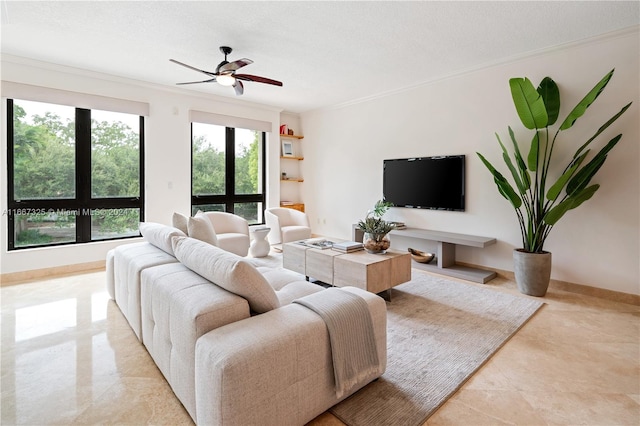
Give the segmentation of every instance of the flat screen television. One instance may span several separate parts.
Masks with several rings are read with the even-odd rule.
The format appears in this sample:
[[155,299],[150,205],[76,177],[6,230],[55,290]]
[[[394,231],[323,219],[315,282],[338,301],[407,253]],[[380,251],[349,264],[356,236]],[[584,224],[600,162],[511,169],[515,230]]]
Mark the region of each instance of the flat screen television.
[[440,156],[383,160],[383,194],[384,200],[398,207],[460,211],[465,211],[465,155],[451,155],[447,156]]

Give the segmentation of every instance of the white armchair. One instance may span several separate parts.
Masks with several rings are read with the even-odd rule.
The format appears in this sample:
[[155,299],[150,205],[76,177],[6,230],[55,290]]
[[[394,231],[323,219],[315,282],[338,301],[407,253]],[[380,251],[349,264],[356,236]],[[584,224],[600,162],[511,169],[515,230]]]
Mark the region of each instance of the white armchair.
[[213,226],[217,239],[217,246],[222,249],[236,254],[243,257],[247,255],[250,244],[250,240],[248,222],[240,216],[225,212],[204,212],[204,214],[210,221]]
[[265,210],[265,218],[266,226],[272,229],[268,236],[270,244],[276,244],[289,242],[299,240],[311,238],[311,230],[308,218],[305,213],[293,209],[283,208],[270,208]]

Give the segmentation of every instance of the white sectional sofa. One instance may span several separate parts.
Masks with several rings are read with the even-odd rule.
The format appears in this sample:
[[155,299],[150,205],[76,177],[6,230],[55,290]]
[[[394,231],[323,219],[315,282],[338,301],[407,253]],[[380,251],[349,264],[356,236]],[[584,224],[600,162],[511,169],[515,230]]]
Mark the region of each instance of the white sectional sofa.
[[[346,287],[336,291],[358,295],[364,301],[371,323],[376,363],[343,394],[336,392],[336,382],[328,327],[317,313],[293,301],[322,296],[324,288],[305,281],[302,276],[280,268],[256,267],[248,260],[201,241],[186,236],[179,230],[165,225],[146,223],[140,229],[147,242],[122,245],[107,255],[107,288],[178,398],[198,425],[303,425],[381,375],[386,367],[386,306],[383,298],[359,289]],[[339,327],[352,327],[349,320],[341,320]]]

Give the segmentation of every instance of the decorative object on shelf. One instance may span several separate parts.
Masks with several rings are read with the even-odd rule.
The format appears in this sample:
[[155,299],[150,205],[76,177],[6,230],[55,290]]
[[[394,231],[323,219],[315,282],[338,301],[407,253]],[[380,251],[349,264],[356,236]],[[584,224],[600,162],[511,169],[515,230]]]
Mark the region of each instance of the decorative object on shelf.
[[410,253],[413,260],[420,263],[424,263],[427,264],[431,262],[435,258],[435,254],[421,251],[412,248],[408,248],[409,253]]
[[281,175],[281,179],[283,180],[287,180],[288,178],[287,179],[287,174],[286,172],[282,172]]
[[279,133],[282,135],[284,135],[288,134],[288,128],[287,124],[284,124],[280,125]]
[[571,128],[577,119],[581,117],[605,88],[613,75],[613,70],[601,79],[582,100],[573,108],[557,130],[550,132],[549,126],[556,122],[560,108],[560,94],[556,84],[550,77],[545,77],[536,90],[528,78],[511,78],[509,83],[515,108],[524,127],[535,131],[526,160],[522,155],[513,130],[508,126],[509,135],[513,145],[513,162],[500,138],[496,133],[502,152],[503,158],[515,183],[515,188],[482,154],[476,153],[491,173],[501,195],[509,201],[515,210],[521,230],[523,248],[514,250],[514,271],[519,291],[532,296],[544,296],[548,288],[551,272],[551,254],[542,248],[552,228],[568,211],[577,207],[592,197],[599,188],[599,184],[588,184],[606,160],[608,152],[620,141],[621,133],[610,140],[587,164],[580,168],[590,151],[587,147],[598,136],[621,116],[630,107],[631,101],[598,129],[592,137],[579,147],[560,176],[551,186],[547,187],[550,170],[560,170],[558,166],[551,164],[555,143],[561,131]]
[[364,232],[363,239],[363,247],[367,252],[377,254],[384,254],[390,246],[390,242],[387,236],[388,233],[396,227],[393,223],[383,220],[382,217],[393,204],[378,200],[373,209],[368,211],[365,219],[358,222],[357,227]]
[[288,129],[287,134],[287,135],[292,136],[294,135],[294,131],[292,129]]
[[282,141],[282,156],[285,157],[292,157],[294,156],[293,149],[293,143],[291,142],[286,141]]

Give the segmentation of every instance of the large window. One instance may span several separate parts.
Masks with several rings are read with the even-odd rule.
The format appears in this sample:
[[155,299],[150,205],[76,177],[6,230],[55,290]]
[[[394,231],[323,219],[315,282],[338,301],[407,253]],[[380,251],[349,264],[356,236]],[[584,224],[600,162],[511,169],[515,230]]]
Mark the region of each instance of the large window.
[[137,115],[79,108],[39,102],[9,99],[7,103],[8,177],[8,208],[9,249],[75,243],[138,236],[138,222],[143,220],[143,164],[144,118]]
[[264,183],[265,175],[265,132],[193,122],[192,127],[192,215],[199,211],[225,211],[244,217],[251,224],[264,223],[263,216],[265,197]]

